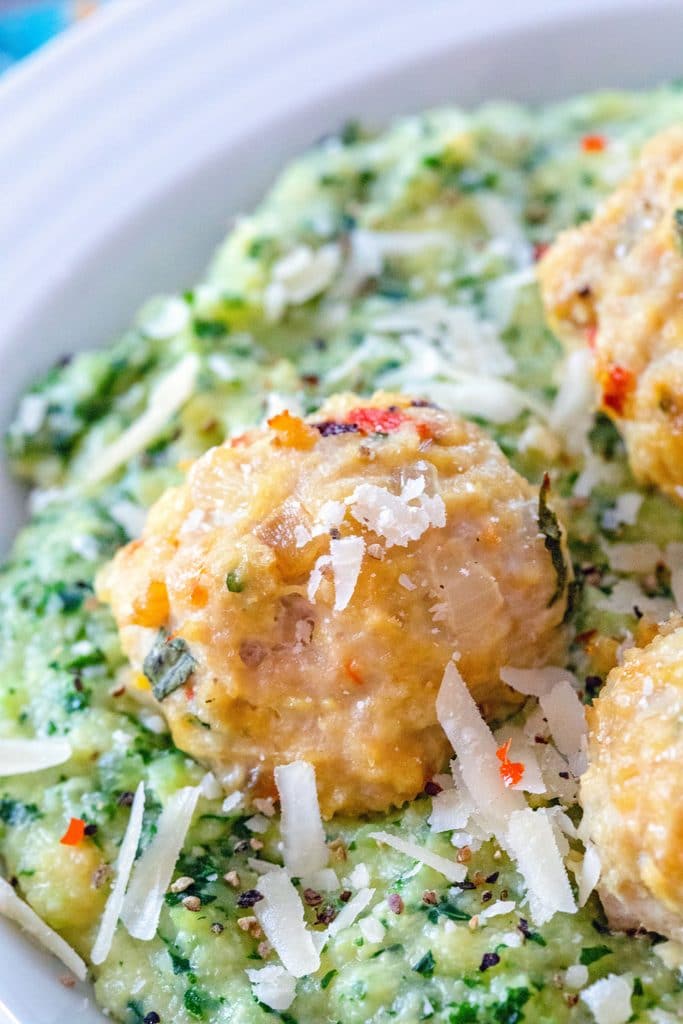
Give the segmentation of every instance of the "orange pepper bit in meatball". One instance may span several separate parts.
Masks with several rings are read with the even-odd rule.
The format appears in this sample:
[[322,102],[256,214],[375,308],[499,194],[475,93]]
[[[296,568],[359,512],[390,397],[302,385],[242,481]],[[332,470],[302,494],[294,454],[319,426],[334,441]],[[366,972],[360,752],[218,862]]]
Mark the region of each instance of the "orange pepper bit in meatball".
[[[450,747],[436,716],[435,701],[445,666],[457,650],[461,672],[477,702],[493,715],[504,714],[521,700],[499,680],[503,665],[535,666],[562,656],[566,639],[562,623],[566,607],[567,543],[559,534],[550,557],[539,518],[539,491],[516,473],[495,443],[478,426],[402,395],[380,394],[364,401],[353,395],[338,395],[306,422],[284,413],[272,418],[269,426],[209,450],[191,468],[183,485],[165,493],[150,511],[142,544],[121,550],[98,578],[98,595],[111,604],[125,650],[135,671],[146,671],[177,746],[253,795],[271,791],[275,766],[302,758],[314,765],[323,815],[383,810],[415,797],[448,760]],[[167,620],[144,629],[135,610],[155,580],[163,580],[168,596]],[[562,585],[555,561],[562,560]]]

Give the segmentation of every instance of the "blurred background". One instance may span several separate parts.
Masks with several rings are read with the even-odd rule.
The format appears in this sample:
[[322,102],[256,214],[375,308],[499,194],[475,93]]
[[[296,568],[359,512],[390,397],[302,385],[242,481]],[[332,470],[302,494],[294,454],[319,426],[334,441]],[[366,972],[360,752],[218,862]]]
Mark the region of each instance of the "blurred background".
[[103,4],[106,0],[0,0],[0,74],[11,65],[37,49],[54,36],[74,22],[87,17]]

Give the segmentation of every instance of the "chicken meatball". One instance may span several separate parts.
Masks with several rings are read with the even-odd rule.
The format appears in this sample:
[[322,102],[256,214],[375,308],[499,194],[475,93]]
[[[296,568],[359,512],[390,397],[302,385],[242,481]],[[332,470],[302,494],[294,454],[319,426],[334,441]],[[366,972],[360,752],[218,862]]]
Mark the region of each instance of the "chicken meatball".
[[539,264],[539,276],[551,327],[569,344],[588,344],[594,351],[594,365],[604,411],[614,419],[624,436],[632,469],[639,480],[653,483],[679,501],[683,501],[683,231],[683,126],[677,126],[655,137],[647,144],[633,173],[585,225],[562,233]]
[[683,942],[683,808],[680,797],[683,781],[683,631],[679,622],[662,628],[662,634],[644,648],[629,650],[622,665],[611,671],[604,690],[589,712],[589,766],[580,783],[585,825],[599,850],[602,866],[600,894],[611,923],[616,928],[645,927]]
[[435,698],[446,663],[456,650],[463,677],[488,715],[500,714],[520,699],[498,679],[503,665],[533,666],[558,656],[565,636],[561,626],[566,606],[565,553],[556,519],[541,501],[544,522],[549,515],[556,526],[545,535],[539,527],[539,492],[512,469],[498,447],[479,428],[420,402],[381,393],[365,403],[353,396],[337,396],[308,423],[285,412],[272,418],[267,429],[255,430],[207,452],[189,470],[185,484],[168,491],[150,511],[143,537],[122,549],[100,575],[97,593],[113,608],[125,650],[134,669],[148,677],[178,746],[215,770],[226,786],[245,787],[255,796],[272,795],[274,766],[300,758],[315,765],[322,813],[378,811],[416,796],[447,760],[450,748],[436,718]]

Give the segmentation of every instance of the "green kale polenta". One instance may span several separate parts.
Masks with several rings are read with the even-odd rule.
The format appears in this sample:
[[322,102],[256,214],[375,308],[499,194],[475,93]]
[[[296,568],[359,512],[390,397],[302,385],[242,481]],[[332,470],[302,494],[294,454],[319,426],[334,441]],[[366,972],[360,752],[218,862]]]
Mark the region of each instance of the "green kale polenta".
[[[566,662],[589,705],[626,644],[647,642],[673,607],[670,566],[627,555],[642,540],[661,549],[683,540],[683,509],[631,478],[621,440],[610,420],[581,402],[586,363],[565,354],[545,323],[533,264],[562,229],[591,218],[597,204],[628,174],[646,138],[683,118],[683,92],[671,87],[644,94],[600,94],[533,111],[493,104],[470,114],[448,108],[405,119],[379,135],[351,125],[293,162],[255,212],[238,222],[200,285],[184,295],[152,300],[132,329],[107,349],[74,357],[49,371],[22,400],[6,441],[13,470],[32,485],[31,514],[0,576],[0,738],[68,738],[72,756],[54,768],[0,778],[0,855],[17,892],[88,961],[140,781],[146,794],[137,863],[158,834],[162,809],[179,789],[203,785],[152,939],[135,939],[120,920],[107,958],[92,970],[98,1001],[113,1019],[129,1024],[248,1024],[280,1019],[291,1024],[435,1021],[444,1024],[603,1022],[594,983],[609,977],[628,1004],[631,1020],[667,1024],[683,1017],[683,989],[672,945],[651,934],[613,933],[594,892],[581,908],[536,925],[520,868],[494,840],[459,826],[437,832],[428,821],[447,777],[428,782],[426,793],[398,810],[354,818],[335,816],[323,823],[331,857],[317,886],[294,877],[310,934],[330,932],[316,971],[298,978],[286,1009],[250,972],[281,963],[259,922],[262,862],[283,863],[280,819],[266,798],[232,802],[205,769],[175,747],[149,685],[163,699],[193,678],[192,643],[160,634],[141,675],[132,677],[112,613],[95,595],[95,576],[120,548],[140,535],[147,510],[203,452],[288,410],[298,424],[337,392],[402,392],[473,421],[496,440],[516,471],[542,491],[539,522],[562,595],[571,639]],[[524,735],[555,754],[555,790],[539,785],[527,797],[532,807],[568,808],[557,842],[570,869],[582,863],[576,780],[551,743],[532,699],[506,723],[493,722],[501,767],[514,778],[515,749],[506,738]],[[463,868],[462,882],[376,840],[372,833],[387,832]],[[220,571],[226,595],[248,601],[254,567],[236,560]],[[371,895],[347,926],[343,912],[361,891]],[[566,525],[573,572],[562,556],[560,522]],[[580,885],[570,873],[572,900]]]

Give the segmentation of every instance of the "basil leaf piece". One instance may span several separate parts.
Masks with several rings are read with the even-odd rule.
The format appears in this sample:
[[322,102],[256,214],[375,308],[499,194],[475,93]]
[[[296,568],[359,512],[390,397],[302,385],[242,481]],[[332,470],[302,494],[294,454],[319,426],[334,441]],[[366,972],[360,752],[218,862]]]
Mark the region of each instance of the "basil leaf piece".
[[550,479],[546,472],[539,493],[538,518],[539,530],[544,536],[545,547],[550,554],[557,581],[556,588],[548,602],[547,607],[551,607],[562,595],[567,584],[568,576],[568,569],[562,549],[562,530],[557,515],[549,506],[547,502],[550,489]]
[[162,700],[186,682],[196,667],[196,663],[185,640],[179,637],[171,639],[165,630],[161,630],[154,644],[143,661],[143,672],[152,685],[153,693],[157,700]]

